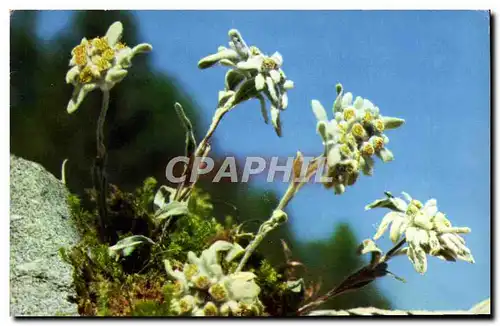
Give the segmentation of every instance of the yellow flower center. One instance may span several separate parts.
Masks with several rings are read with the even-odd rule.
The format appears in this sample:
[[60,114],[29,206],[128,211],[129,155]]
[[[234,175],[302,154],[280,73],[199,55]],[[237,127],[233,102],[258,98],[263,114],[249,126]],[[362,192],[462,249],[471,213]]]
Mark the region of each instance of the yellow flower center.
[[76,64],[79,66],[84,66],[87,62],[86,44],[81,44],[77,46],[72,50],[72,53],[75,59]]
[[210,281],[207,276],[204,275],[198,276],[195,281],[196,288],[197,287],[201,289],[206,289],[210,285]]
[[115,51],[113,49],[109,48],[102,53],[102,57],[106,60],[110,61],[113,60],[113,59],[115,55]]
[[183,285],[181,281],[176,281],[173,285],[173,293],[175,296],[179,296],[183,291]]
[[384,146],[384,141],[382,137],[374,136],[373,139],[373,145],[376,151],[380,151]]
[[340,149],[341,153],[345,156],[350,156],[350,155],[352,152],[347,144],[342,144],[340,147]]
[[78,77],[78,79],[80,83],[88,83],[92,81],[94,77],[91,69],[89,66],[85,66],[81,71]]
[[276,62],[271,58],[265,58],[262,63],[262,68],[265,70],[273,70],[278,68],[278,66]]
[[365,111],[365,114],[363,118],[363,122],[366,123],[368,123],[372,121],[373,119],[373,117],[371,113],[367,111],[366,113]]
[[184,273],[187,279],[191,279],[198,271],[198,267],[197,266],[193,264],[188,264],[184,270]]
[[101,38],[94,38],[91,42],[93,46],[94,47],[98,50],[102,52],[110,48],[110,47],[106,38],[107,37],[103,37]]
[[214,284],[209,290],[210,295],[217,301],[224,301],[227,297],[227,292],[224,286],[220,284]]
[[374,120],[373,124],[375,127],[377,131],[382,132],[384,131],[385,127],[385,126],[382,120],[381,119],[377,119],[375,120]]
[[111,67],[111,65],[108,60],[107,60],[100,56],[96,55],[97,56],[92,57],[92,61],[98,68],[99,72],[105,71]]
[[356,109],[352,107],[345,108],[343,114],[344,120],[348,121],[353,118],[355,117]]
[[208,302],[205,306],[203,310],[205,316],[217,316],[218,310],[217,312],[217,308],[215,304],[211,302]]
[[360,138],[364,138],[366,133],[365,129],[363,127],[360,123],[355,123],[352,128],[352,134],[356,137]]
[[192,304],[189,299],[185,298],[184,298],[179,301],[179,305],[180,307],[181,313],[186,313],[192,310],[193,307]]
[[375,150],[371,143],[364,143],[361,149],[362,154],[368,156],[372,156],[375,152]]

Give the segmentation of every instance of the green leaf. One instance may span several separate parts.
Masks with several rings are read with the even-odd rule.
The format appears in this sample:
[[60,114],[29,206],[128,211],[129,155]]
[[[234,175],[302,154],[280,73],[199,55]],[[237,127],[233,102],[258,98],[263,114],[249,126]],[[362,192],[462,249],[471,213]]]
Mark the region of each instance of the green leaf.
[[254,79],[250,79],[243,82],[239,88],[236,92],[234,101],[234,105],[238,104],[242,102],[257,96],[258,92],[255,87],[255,84]]
[[225,258],[225,261],[230,262],[244,253],[245,250],[237,243],[234,243],[233,246],[228,252]]
[[386,193],[387,198],[375,200],[375,201],[365,206],[365,210],[369,210],[375,208],[388,208],[394,211],[403,212],[407,211],[406,210],[406,204],[402,199],[394,197],[389,193],[388,194]]
[[191,157],[195,150],[197,145],[196,146],[196,141],[194,136],[193,129],[191,122],[185,113],[180,103],[176,102],[174,106],[178,115],[181,120],[186,131],[186,143],[185,156],[187,157]]
[[405,121],[406,120],[393,117],[383,117],[383,121],[385,129],[387,130],[394,129],[399,127],[405,123]]
[[160,208],[164,207],[167,204],[173,200],[175,193],[176,189],[162,185],[158,190],[154,198],[154,205],[155,205]]
[[245,80],[245,76],[240,72],[236,70],[230,70],[226,73],[225,80],[225,86],[227,90],[232,90],[232,91],[236,90],[237,86],[242,82]]
[[165,205],[158,210],[155,215],[155,219],[158,221],[162,221],[170,217],[183,215],[187,215],[188,213],[188,209],[187,204],[188,203],[184,202],[173,201]]
[[126,257],[130,255],[139,245],[144,244],[155,244],[155,242],[149,238],[142,235],[136,235],[125,238],[119,241],[114,245],[108,248],[108,254],[113,258],[117,260],[121,257]]

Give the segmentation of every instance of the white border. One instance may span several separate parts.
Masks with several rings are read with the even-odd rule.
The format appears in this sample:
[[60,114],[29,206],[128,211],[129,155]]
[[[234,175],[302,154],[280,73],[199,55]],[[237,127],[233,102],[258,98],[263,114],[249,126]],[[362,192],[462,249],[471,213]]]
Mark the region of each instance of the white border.
[[[80,9],[208,9],[212,10],[221,9],[288,9],[315,10],[330,9],[379,9],[401,10],[418,9],[467,9],[482,10],[491,9],[494,15],[499,13],[500,1],[496,0],[452,1],[423,0],[415,1],[369,1],[354,0],[330,2],[323,0],[291,1],[265,1],[261,0],[243,1],[224,1],[220,0],[200,1],[193,0],[173,1],[144,0],[138,1],[104,1],[88,0],[84,2],[72,2],[57,0],[46,0],[42,2],[30,0],[18,0],[14,1],[5,1],[6,7],[1,13],[3,29],[0,35],[0,41],[7,49],[0,52],[3,63],[2,93],[3,107],[1,111],[4,127],[0,129],[2,134],[1,141],[2,153],[0,180],[1,190],[0,204],[4,226],[0,229],[3,234],[0,238],[3,242],[1,247],[2,279],[0,291],[5,300],[1,300],[1,319],[7,326],[15,322],[9,315],[9,287],[8,282],[9,266],[8,262],[9,250],[9,189],[7,185],[9,181],[9,157],[6,152],[9,147],[9,91],[9,72],[8,68],[9,56],[9,9],[75,9],[75,5]],[[496,16],[494,27],[494,52],[498,58],[498,46],[499,42],[498,21]],[[493,76],[494,94],[500,94],[497,68]],[[87,320],[78,322],[78,324],[100,324],[109,323],[111,320]],[[492,203],[500,202],[500,195],[497,189]],[[494,152],[499,152],[500,142],[496,138]],[[500,126],[500,116],[497,112],[495,120],[496,127]],[[498,221],[495,226],[495,235],[499,235],[499,225]],[[145,320],[133,321],[129,322],[142,324]],[[289,320],[274,321],[273,323],[289,322]],[[172,320],[159,322],[177,323]],[[64,320],[63,322],[77,323],[74,321]],[[49,319],[44,321],[50,323],[54,321]],[[493,109],[498,112],[497,104]],[[375,321],[367,318],[370,323]],[[261,319],[252,323],[262,322]],[[498,174],[493,181],[497,181]],[[356,319],[355,323],[362,322]],[[32,321],[33,324],[41,321]],[[496,307],[496,301],[492,302]],[[494,293],[498,294],[497,288]],[[495,312],[499,311],[497,306]],[[191,321],[180,321],[184,323]]]

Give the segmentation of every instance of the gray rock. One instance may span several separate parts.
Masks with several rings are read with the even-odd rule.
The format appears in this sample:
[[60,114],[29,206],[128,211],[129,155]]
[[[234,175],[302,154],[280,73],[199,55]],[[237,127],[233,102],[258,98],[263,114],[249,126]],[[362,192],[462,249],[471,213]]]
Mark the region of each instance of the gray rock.
[[65,186],[60,181],[38,164],[11,155],[10,160],[10,285],[11,289],[10,312],[12,316],[38,316],[77,315],[77,305],[68,301],[68,296],[76,296],[72,283],[72,267],[61,260],[58,252],[61,247],[67,248],[73,246],[79,239],[78,233],[70,219],[70,213],[66,201],[68,192]]

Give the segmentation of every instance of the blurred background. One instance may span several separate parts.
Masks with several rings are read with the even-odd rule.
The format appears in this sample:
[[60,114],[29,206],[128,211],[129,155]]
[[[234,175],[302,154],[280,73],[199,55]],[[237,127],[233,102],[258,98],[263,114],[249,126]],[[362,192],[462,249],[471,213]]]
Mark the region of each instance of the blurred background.
[[[306,185],[288,207],[289,224],[272,233],[260,251],[277,264],[284,259],[279,239],[285,239],[292,250],[294,259],[301,261],[308,267],[308,280],[322,281],[322,293],[336,285],[367,258],[355,256],[355,248],[363,239],[373,236],[384,211],[364,211],[365,205],[389,191],[395,194],[405,191],[422,201],[436,197],[440,210],[447,214],[454,225],[471,227],[472,233],[464,236],[477,264],[449,263],[430,257],[428,272],[423,276],[416,273],[405,256],[394,260],[388,269],[407,280],[404,285],[389,276],[358,292],[342,296],[326,304],[323,308],[349,308],[361,306],[401,309],[465,309],[490,296],[490,76],[489,12],[484,11],[136,11],[15,11],[11,17],[10,152],[39,163],[59,178],[62,161],[68,157],[67,182],[72,192],[83,195],[84,189],[92,187],[90,168],[96,152],[95,130],[101,99],[99,91],[91,93],[76,114],[68,115],[65,110],[73,88],[64,81],[72,48],[84,37],[102,36],[113,21],[120,20],[124,25],[124,41],[132,46],[140,42],[152,43],[154,50],[151,54],[137,56],[127,78],[113,90],[105,130],[109,181],[128,191],[138,187],[146,177],[153,176],[162,184],[167,182],[164,175],[165,166],[172,157],[183,155],[184,133],[173,108],[174,101],[181,102],[194,123],[198,140],[205,134],[217,102],[217,92],[223,88],[225,69],[221,67],[201,71],[196,67],[199,59],[216,51],[219,45],[227,45],[227,30],[238,28],[248,44],[255,45],[268,54],[278,51],[283,55],[285,74],[295,82],[295,89],[289,92],[289,107],[282,115],[284,137],[278,139],[272,127],[263,123],[258,101],[244,103],[225,118],[214,136],[211,156],[217,160],[234,155],[240,164],[248,156],[293,156],[298,149],[311,157],[323,151],[320,139],[315,132],[315,119],[310,108],[310,99],[318,99],[329,109],[335,97],[335,83],[342,82],[345,89],[373,101],[384,115],[404,118],[407,122],[402,128],[387,132],[396,161],[384,164],[377,160],[374,177],[362,177],[340,197],[318,185]],[[269,215],[288,185],[279,181],[268,184],[263,176],[246,184],[202,182],[201,186],[212,195],[217,219],[231,214],[254,231]],[[390,240],[383,238],[380,247],[390,249]]]

